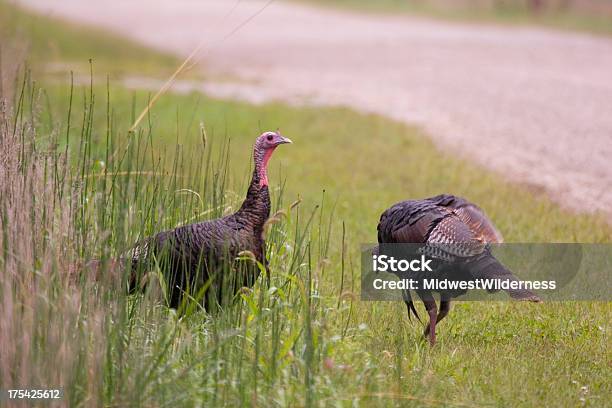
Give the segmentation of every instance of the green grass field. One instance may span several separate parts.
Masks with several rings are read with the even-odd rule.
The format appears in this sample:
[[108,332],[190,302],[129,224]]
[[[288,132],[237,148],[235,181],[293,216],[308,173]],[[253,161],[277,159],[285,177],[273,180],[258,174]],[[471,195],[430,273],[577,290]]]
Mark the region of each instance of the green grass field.
[[[0,249],[0,342],[0,387],[63,386],[69,405],[142,406],[256,405],[263,406],[605,406],[611,392],[610,303],[577,302],[530,304],[506,302],[460,302],[438,329],[438,343],[433,349],[421,340],[422,325],[408,321],[403,303],[359,302],[359,244],[375,241],[379,213],[398,200],[447,192],[463,195],[481,204],[510,242],[611,242],[612,230],[601,216],[578,215],[562,210],[544,196],[504,181],[498,176],[437,150],[421,131],[378,116],[359,114],[344,108],[293,108],[280,104],[256,105],[212,99],[200,94],[163,96],[135,134],[127,131],[151,95],[146,91],[130,91],[96,78],[92,87],[53,81],[34,84],[27,79],[15,88],[16,112],[3,114],[0,131],[5,172],[0,172]],[[124,294],[125,277],[110,270],[99,284],[79,273],[88,259],[114,257],[139,237],[187,222],[212,218],[231,211],[240,203],[248,184],[252,141],[263,130],[280,128],[295,144],[279,148],[271,161],[272,202],[289,214],[270,230],[271,286],[263,279],[230,310],[212,317],[196,309],[180,316],[159,303],[159,285],[151,285],[144,297]],[[123,73],[138,68],[140,60],[148,61],[142,75],[163,75],[173,60],[124,41],[125,47],[104,48],[108,35],[20,13],[24,28],[19,37],[36,43],[43,33],[70,33],[77,29],[87,41],[73,49],[66,34],[49,35],[64,52],[57,59],[75,70],[87,70],[87,60],[100,49]],[[29,57],[38,72],[47,60],[33,45]],[[102,74],[107,68],[94,62],[94,71]],[[288,209],[300,197],[302,203]]]
[[347,9],[365,12],[388,13],[402,13],[451,21],[479,23],[493,23],[526,26],[541,26],[567,30],[580,31],[604,35],[612,35],[612,7],[604,1],[597,2],[602,12],[589,8],[589,2],[575,1],[571,4],[563,1],[544,1],[544,7],[539,11],[535,12],[529,9],[527,1],[486,1],[472,0],[452,2],[425,0],[379,0],[375,1],[361,0],[294,0],[323,6]]
[[25,52],[23,63],[36,72],[37,76],[45,74],[63,72],[70,70],[88,72],[91,58],[97,71],[116,78],[122,74],[139,72],[142,76],[168,77],[177,66],[177,61],[174,57],[154,52],[138,44],[134,43],[114,34],[74,24],[66,25],[60,20],[25,12],[2,0],[0,4],[0,30],[4,54],[14,46]]

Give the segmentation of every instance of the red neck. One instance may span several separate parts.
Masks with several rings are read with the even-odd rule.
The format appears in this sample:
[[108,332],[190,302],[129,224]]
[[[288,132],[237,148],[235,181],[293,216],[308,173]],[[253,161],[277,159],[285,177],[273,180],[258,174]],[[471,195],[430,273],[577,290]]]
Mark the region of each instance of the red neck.
[[264,186],[268,186],[267,169],[268,163],[276,147],[271,147],[273,148],[268,148],[265,152],[263,158],[259,171],[259,185],[263,187]]

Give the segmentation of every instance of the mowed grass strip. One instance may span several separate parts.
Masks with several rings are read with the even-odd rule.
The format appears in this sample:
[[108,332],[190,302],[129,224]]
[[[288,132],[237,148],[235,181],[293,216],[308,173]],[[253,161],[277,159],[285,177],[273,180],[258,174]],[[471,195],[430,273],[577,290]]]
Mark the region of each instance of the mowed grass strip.
[[[3,53],[12,52],[11,58],[25,59],[24,64],[35,72],[39,81],[42,74],[73,71],[89,72],[89,59],[93,61],[97,71],[115,77],[130,73],[145,76],[165,77],[172,73],[180,62],[176,57],[155,51],[123,37],[102,29],[98,29],[27,11],[5,0],[0,0],[0,34],[3,45]],[[4,64],[11,62],[5,60]]]
[[[271,163],[272,177],[287,179],[286,194],[317,203],[325,189],[330,200],[337,201],[336,218],[344,220],[355,242],[375,242],[379,214],[392,204],[403,199],[424,197],[446,192],[463,196],[479,204],[496,223],[508,242],[611,242],[612,230],[605,214],[594,215],[578,214],[561,208],[540,192],[504,181],[502,177],[438,148],[419,130],[376,115],[363,115],[344,108],[294,108],[278,103],[255,106],[239,102],[217,100],[198,93],[187,95],[167,94],[151,110],[148,120],[153,127],[156,146],[159,151],[170,152],[177,141],[186,149],[200,142],[200,124],[204,123],[208,133],[231,139],[232,176],[241,183],[248,182],[252,141],[262,130],[279,128],[281,132],[294,140],[294,144],[276,155]],[[110,91],[114,125],[125,138],[133,117],[146,105],[151,92],[127,90],[114,86]],[[67,109],[69,85],[46,87],[55,118]],[[102,139],[106,131],[94,128],[94,138]],[[105,86],[94,88],[94,94],[106,96]],[[103,105],[95,113],[101,120],[105,114]],[[235,187],[240,194],[245,185],[236,183]]]

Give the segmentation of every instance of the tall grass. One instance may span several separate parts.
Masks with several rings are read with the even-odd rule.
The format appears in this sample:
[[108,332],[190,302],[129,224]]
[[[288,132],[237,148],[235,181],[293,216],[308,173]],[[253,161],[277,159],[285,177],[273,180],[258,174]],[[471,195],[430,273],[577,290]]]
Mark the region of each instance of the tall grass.
[[[72,405],[149,405],[204,404],[311,405],[327,393],[319,374],[328,349],[325,320],[319,299],[318,281],[326,266],[331,214],[318,208],[303,210],[298,202],[284,203],[282,182],[272,191],[275,216],[269,224],[267,236],[271,275],[260,279],[253,289],[240,291],[239,299],[212,319],[194,306],[179,314],[164,306],[164,287],[153,279],[143,294],[127,295],[127,278],[113,261],[137,239],[176,226],[223,215],[238,209],[244,193],[233,191],[228,173],[230,144],[224,135],[207,135],[203,127],[200,146],[185,152],[178,143],[174,152],[155,153],[155,131],[150,127],[129,134],[115,126],[108,95],[95,95],[91,88],[78,90],[71,88],[66,130],[39,131],[53,126],[40,122],[42,93],[26,75],[17,94],[15,106],[2,105],[0,132],[0,246],[2,253],[0,260],[0,388],[64,387],[64,402]],[[95,105],[104,105],[106,133],[93,134]],[[88,265],[90,260],[98,258],[103,266],[96,276]]]
[[[356,302],[355,245],[374,234],[377,214],[395,200],[446,191],[465,193],[482,203],[510,240],[609,241],[610,231],[600,217],[573,214],[440,152],[398,124],[380,117],[359,115],[344,109],[294,109],[278,105],[259,107],[205,99],[206,110],[195,110],[192,96],[167,95],[138,133],[127,132],[136,112],[129,114],[130,94],[114,87],[68,87],[61,93],[41,90],[26,76],[19,86],[12,105],[3,104],[0,161],[0,249],[0,387],[65,387],[64,405],[252,405],[275,406],[351,404],[387,405],[522,405],[571,406],[586,401],[596,404],[609,394],[609,325],[612,310],[608,303],[566,303],[531,305],[508,303],[459,303],[440,327],[438,345],[432,350],[421,340],[422,328],[408,324],[403,303]],[[178,313],[164,306],[164,288],[160,270],[151,270],[149,284],[143,294],[127,295],[127,278],[113,261],[140,238],[175,226],[228,214],[241,203],[251,171],[230,160],[233,146],[241,143],[242,158],[251,152],[244,139],[229,141],[221,126],[226,111],[232,111],[231,135],[248,133],[258,120],[279,124],[287,136],[299,135],[294,146],[276,154],[293,165],[283,169],[291,184],[272,171],[273,220],[267,233],[271,275],[261,277],[252,290],[242,290],[234,305],[211,317],[192,303]],[[303,202],[292,207],[291,191],[304,193]],[[88,266],[92,258],[103,264],[99,277]],[[194,118],[208,119],[208,126],[191,126]],[[179,127],[177,107],[188,114]],[[332,192],[319,198],[322,183]],[[359,162],[387,163],[388,169]]]

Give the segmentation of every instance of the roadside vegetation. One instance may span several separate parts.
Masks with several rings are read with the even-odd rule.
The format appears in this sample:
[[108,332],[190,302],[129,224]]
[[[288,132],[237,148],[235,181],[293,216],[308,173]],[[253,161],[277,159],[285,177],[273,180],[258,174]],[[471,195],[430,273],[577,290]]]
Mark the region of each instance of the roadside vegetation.
[[[350,405],[549,406],[604,405],[609,394],[611,309],[609,303],[460,303],[439,328],[438,345],[432,349],[421,338],[421,324],[408,321],[403,303],[359,302],[360,244],[374,241],[379,213],[398,200],[447,192],[463,195],[482,205],[510,242],[611,242],[612,230],[603,215],[577,215],[559,208],[542,194],[505,182],[498,176],[437,150],[421,131],[375,115],[362,115],[343,108],[295,108],[280,104],[253,105],[213,99],[197,93],[163,96],[135,132],[127,131],[151,96],[148,90],[130,91],[107,79],[108,70],[161,77],[174,59],[122,41],[138,51],[113,53],[113,47],[106,48],[110,35],[10,9],[38,25],[15,36],[22,45],[47,36],[62,52],[51,58],[34,45],[26,56],[34,75],[21,66],[13,86],[11,103],[3,105],[0,122],[0,388],[35,386],[63,387],[70,406],[184,406],[249,405],[272,406]],[[152,271],[145,295],[126,295],[126,277],[109,262],[99,281],[95,281],[87,267],[88,259],[114,259],[139,238],[177,225],[217,217],[232,211],[241,202],[249,181],[252,143],[260,131],[278,128],[295,143],[277,152],[270,163],[273,211],[284,211],[268,231],[271,275],[240,295],[237,305],[213,317],[193,307],[178,314],[162,305],[164,289],[157,271]],[[72,83],[69,73],[34,81],[50,59],[78,72],[93,72],[90,84]],[[78,31],[82,43],[72,49],[70,36],[51,33]]]
[[379,0],[375,1],[363,0],[298,0],[323,6],[350,9],[366,12],[389,13],[404,13],[419,16],[437,18],[451,21],[481,23],[494,23],[524,26],[541,26],[606,35],[612,35],[612,4],[605,0],[518,0],[514,1],[498,0],[469,0],[452,2],[440,0]]
[[173,72],[179,62],[175,57],[158,53],[115,34],[76,24],[65,24],[62,20],[24,11],[4,0],[0,0],[0,37],[2,41],[3,54],[12,51],[11,58],[22,63],[35,72],[37,79],[46,74],[46,76],[74,71],[88,72],[90,58],[98,71],[115,78],[128,73],[137,73],[144,76],[167,77]]

